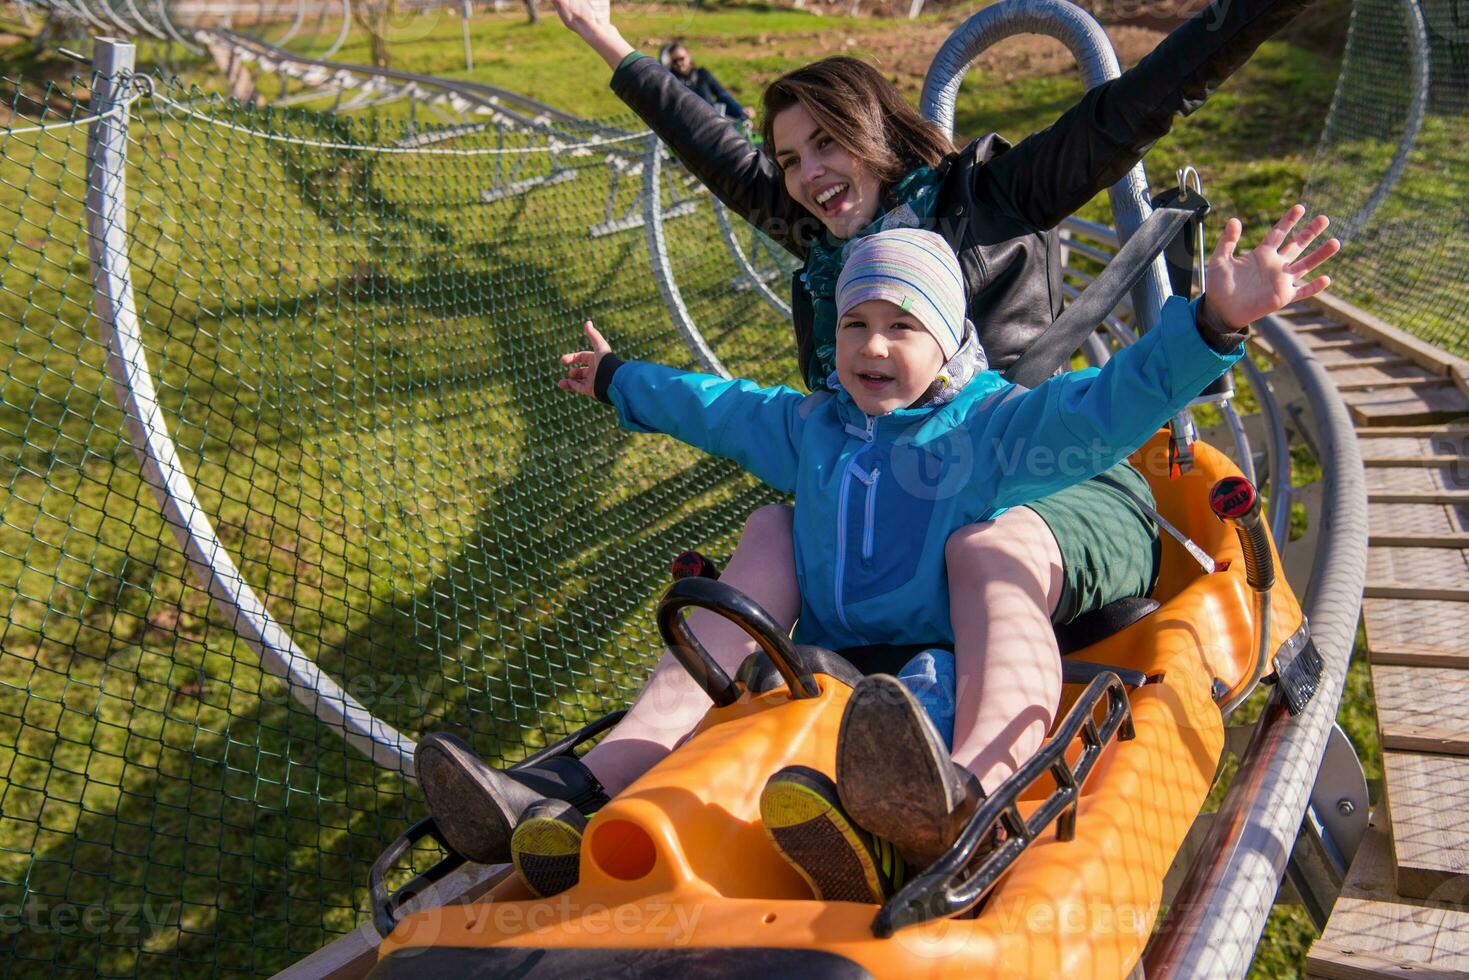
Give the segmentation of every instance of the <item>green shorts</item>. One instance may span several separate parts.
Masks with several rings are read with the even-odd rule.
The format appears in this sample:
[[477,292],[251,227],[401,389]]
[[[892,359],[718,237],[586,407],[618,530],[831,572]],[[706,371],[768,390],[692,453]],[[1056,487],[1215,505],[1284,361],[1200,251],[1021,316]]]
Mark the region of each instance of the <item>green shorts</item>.
[[[1079,615],[1117,600],[1150,594],[1157,581],[1161,550],[1158,528],[1136,503],[1118,490],[1093,479],[1026,505],[1045,521],[1057,541],[1063,562],[1062,592],[1052,619],[1057,626],[1066,624]],[[1145,477],[1126,461],[1105,472],[1107,477],[1125,486],[1152,507],[1155,501]]]

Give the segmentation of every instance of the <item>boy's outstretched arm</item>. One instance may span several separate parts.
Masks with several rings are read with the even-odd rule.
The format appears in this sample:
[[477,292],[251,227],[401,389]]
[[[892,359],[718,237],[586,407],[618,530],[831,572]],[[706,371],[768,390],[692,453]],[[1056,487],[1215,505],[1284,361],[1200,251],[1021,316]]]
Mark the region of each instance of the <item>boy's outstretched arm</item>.
[[1311,244],[1328,227],[1325,216],[1315,218],[1290,237],[1305,210],[1296,205],[1276,224],[1254,251],[1236,254],[1242,226],[1231,218],[1210,260],[1206,294],[1192,305],[1177,297],[1166,302],[1161,325],[1114,355],[1103,368],[1063,373],[1030,390],[1012,387],[998,391],[975,407],[971,426],[977,479],[971,490],[999,508],[1017,506],[1094,476],[1126,457],[1240,356],[1250,322],[1328,288],[1328,277],[1299,282],[1341,249],[1335,238],[1312,249]]
[[556,382],[559,388],[614,405],[621,425],[632,431],[664,433],[711,454],[729,458],[773,488],[787,492],[794,491],[801,432],[804,420],[800,407],[806,396],[787,387],[763,388],[750,381],[689,372],[651,363],[621,360],[589,320],[583,325],[591,349],[562,354],[559,361],[568,374]]

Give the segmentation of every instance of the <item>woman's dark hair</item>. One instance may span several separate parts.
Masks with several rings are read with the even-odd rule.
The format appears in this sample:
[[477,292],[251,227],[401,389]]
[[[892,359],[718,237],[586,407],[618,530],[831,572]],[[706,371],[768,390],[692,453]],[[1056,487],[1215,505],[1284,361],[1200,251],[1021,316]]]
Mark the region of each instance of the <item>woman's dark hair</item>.
[[849,57],[833,57],[818,61],[778,78],[764,92],[760,129],[767,151],[774,155],[773,121],[780,112],[797,104],[804,107],[816,123],[842,147],[868,167],[885,187],[920,165],[935,166],[947,155],[956,151],[951,139],[904,100],[895,86],[868,63]]

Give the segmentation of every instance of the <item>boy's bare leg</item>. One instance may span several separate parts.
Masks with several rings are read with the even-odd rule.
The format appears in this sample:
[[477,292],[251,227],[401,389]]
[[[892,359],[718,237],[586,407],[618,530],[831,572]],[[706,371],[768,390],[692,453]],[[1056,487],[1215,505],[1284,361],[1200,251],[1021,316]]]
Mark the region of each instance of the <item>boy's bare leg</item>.
[[[582,758],[610,795],[615,795],[668,754],[677,742],[697,724],[711,705],[708,697],[666,651],[625,718]],[[792,540],[792,511],[784,505],[768,505],[749,515],[738,544],[720,580],[742,591],[765,609],[783,629],[789,630],[799,614],[800,598],[795,576]],[[719,615],[698,609],[688,615],[689,626],[713,657],[731,676],[756,646],[740,628]]]
[[1063,558],[1045,520],[1028,508],[1015,508],[993,521],[964,527],[950,535],[946,548],[951,614],[956,643],[956,715],[952,759],[977,775],[989,793],[1040,747],[1059,707],[1061,688],[1060,658],[1050,617],[1060,597]]

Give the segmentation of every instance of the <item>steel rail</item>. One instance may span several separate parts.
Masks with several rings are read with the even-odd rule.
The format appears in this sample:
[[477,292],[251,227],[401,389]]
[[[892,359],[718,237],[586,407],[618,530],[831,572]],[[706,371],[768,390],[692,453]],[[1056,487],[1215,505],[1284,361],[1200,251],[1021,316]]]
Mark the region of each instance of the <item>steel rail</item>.
[[1306,608],[1315,644],[1326,666],[1316,695],[1299,716],[1290,717],[1277,693],[1271,696],[1200,851],[1143,960],[1149,979],[1245,976],[1301,826],[1338,707],[1355,638],[1366,575],[1367,507],[1361,456],[1348,411],[1321,364],[1284,321],[1272,316],[1259,321],[1255,328],[1299,382],[1316,429],[1314,442],[1320,451],[1324,499],[1332,502],[1314,517],[1321,525]]
[[114,386],[129,441],[139,458],[145,481],[154,491],[163,514],[188,560],[190,569],[224,618],[260,658],[263,668],[286,684],[292,698],[379,766],[412,778],[414,742],[371,714],[305,655],[244,578],[199,501],[169,428],[149,363],[132,286],[126,189],[128,115],[126,98],[133,83],[135,49],[131,42],[99,37],[94,44],[94,108],[103,111],[90,130],[86,214],[95,311],[107,356],[107,371]]

